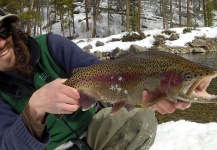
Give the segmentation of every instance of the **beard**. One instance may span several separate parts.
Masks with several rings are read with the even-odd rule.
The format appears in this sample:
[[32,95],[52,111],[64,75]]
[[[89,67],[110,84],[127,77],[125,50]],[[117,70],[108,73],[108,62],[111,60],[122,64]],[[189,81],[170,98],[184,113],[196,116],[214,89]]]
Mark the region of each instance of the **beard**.
[[20,47],[16,47],[16,45],[14,49],[15,57],[15,64],[13,69],[17,71],[23,75],[26,76],[32,76],[34,72],[33,69],[33,68],[30,63],[30,55],[27,45],[25,44],[21,41],[18,42],[19,46]]
[[4,47],[3,46],[3,51],[4,49],[6,53],[4,56],[4,53],[1,57],[0,68],[0,70],[4,72],[5,71],[9,71],[13,70],[15,64],[15,60],[14,47],[12,43],[11,44],[10,40],[7,40]]

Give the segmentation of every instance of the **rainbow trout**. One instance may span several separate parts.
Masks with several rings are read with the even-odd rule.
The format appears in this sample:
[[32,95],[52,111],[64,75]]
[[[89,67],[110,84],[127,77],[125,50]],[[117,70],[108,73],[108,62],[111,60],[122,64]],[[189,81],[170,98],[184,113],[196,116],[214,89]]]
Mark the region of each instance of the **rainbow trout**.
[[191,102],[206,103],[217,103],[217,96],[207,93],[206,90],[213,78],[217,76],[217,70],[189,60],[175,54],[157,51],[150,51],[141,53],[137,55],[127,56],[110,61],[84,68],[75,69],[72,77],[67,80],[65,84],[79,90],[80,95],[79,104],[83,110],[87,110],[95,104],[97,100],[108,102],[113,104],[112,114],[118,111],[121,107],[125,107],[130,112],[135,106],[144,107],[149,107],[153,105],[161,99],[166,98],[173,103],[179,100]]

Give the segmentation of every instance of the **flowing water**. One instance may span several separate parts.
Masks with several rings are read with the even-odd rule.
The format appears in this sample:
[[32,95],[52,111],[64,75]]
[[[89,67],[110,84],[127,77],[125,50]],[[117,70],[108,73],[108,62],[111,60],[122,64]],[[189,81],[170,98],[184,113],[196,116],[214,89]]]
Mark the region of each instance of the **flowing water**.
[[[186,120],[194,122],[202,123],[217,122],[217,104],[213,104],[197,103],[192,103],[190,108],[185,110],[186,111],[180,110],[176,110],[174,113],[162,115],[158,113],[156,113],[156,117],[157,117],[159,123],[170,121],[185,120]],[[217,53],[208,53],[206,54],[184,54],[180,55],[182,56],[193,61],[198,62],[203,64],[217,69]],[[206,91],[211,94],[217,95],[217,78],[216,78],[212,80],[207,90]]]
[[[217,53],[215,52],[211,52],[213,53],[207,53],[203,54],[205,53],[197,54],[182,54],[181,56],[196,62],[202,63],[203,64],[217,69]],[[207,91],[210,93],[217,95],[217,78],[216,78],[212,80],[209,87],[208,87]]]

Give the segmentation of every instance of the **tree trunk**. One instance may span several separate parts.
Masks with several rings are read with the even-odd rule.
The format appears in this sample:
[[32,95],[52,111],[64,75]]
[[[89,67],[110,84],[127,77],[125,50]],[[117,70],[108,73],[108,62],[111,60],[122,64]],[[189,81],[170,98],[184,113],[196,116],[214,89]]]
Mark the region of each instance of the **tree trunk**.
[[203,6],[204,20],[204,26],[207,27],[207,21],[206,8],[206,0],[203,0]]
[[137,31],[140,32],[141,22],[140,24],[141,17],[140,19],[141,11],[141,0],[138,0],[138,27]]
[[[71,29],[71,14],[69,9],[67,10],[68,16],[69,17],[70,17],[69,21],[68,19],[68,25],[69,35],[70,39],[72,36]],[[73,10],[73,9],[72,8],[72,10]]]
[[182,16],[181,12],[182,6],[181,0],[179,0],[179,27],[182,27]]
[[129,32],[130,30],[130,0],[126,0],[126,31]]
[[173,0],[170,0],[170,28],[174,27],[173,26],[173,3],[172,5]]
[[[24,6],[24,0],[22,0],[21,3],[20,15],[21,14],[23,14]],[[21,29],[25,30],[24,29],[24,23],[21,19],[21,24],[20,22],[21,26]]]
[[190,27],[191,25],[191,21],[190,8],[190,0],[187,0],[187,27]]
[[[29,18],[27,22],[27,34],[30,35],[31,35],[31,30],[32,26],[31,22],[31,18]],[[29,7],[29,13],[32,14],[33,7],[34,1],[35,0],[30,0]]]
[[163,29],[166,29],[167,27],[167,0],[162,0],[162,6],[163,20]]
[[92,2],[93,6],[93,29],[92,36],[94,39],[97,35],[96,28],[96,23],[98,15],[98,11],[100,2],[100,0],[93,0],[93,4]]
[[89,21],[88,17],[89,9],[89,0],[85,0],[85,11],[86,19],[85,17],[86,23],[86,32],[89,31]]
[[50,8],[49,10],[50,7],[49,0],[46,1],[47,5],[47,23],[48,27],[47,25],[47,31],[50,32],[52,28],[51,29],[51,25],[49,25],[51,20],[50,19]]

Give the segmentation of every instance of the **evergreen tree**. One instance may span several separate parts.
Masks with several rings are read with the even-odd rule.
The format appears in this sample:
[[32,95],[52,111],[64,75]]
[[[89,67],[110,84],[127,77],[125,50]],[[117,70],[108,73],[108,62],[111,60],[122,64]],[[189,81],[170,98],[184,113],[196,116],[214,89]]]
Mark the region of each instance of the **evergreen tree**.
[[207,26],[209,26],[209,27],[213,25],[214,13],[213,14],[214,9],[213,2],[212,0],[208,0],[206,4],[206,10],[207,22]]
[[217,10],[217,0],[213,0],[213,4],[214,10]]

